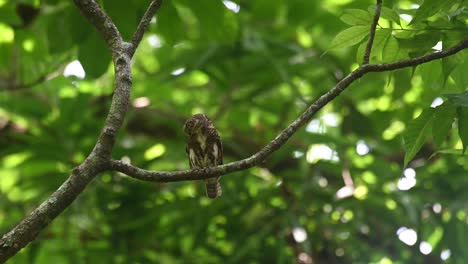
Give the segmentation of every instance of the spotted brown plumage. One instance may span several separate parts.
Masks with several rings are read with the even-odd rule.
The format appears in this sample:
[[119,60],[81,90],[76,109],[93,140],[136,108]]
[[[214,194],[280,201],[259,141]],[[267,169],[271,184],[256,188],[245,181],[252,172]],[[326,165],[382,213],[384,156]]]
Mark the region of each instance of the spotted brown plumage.
[[[190,169],[210,167],[223,164],[223,149],[220,137],[210,119],[205,114],[196,114],[186,121],[184,125],[184,131],[188,136],[188,142],[186,150],[189,159]],[[208,197],[213,199],[220,196],[222,192],[219,180],[220,177],[205,179],[206,187],[206,193]]]

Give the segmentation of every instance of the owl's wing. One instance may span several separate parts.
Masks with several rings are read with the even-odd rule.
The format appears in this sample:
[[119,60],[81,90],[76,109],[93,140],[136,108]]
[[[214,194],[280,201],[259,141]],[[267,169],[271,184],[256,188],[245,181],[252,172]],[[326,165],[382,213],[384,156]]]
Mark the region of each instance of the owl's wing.
[[185,149],[186,154],[188,158],[189,162],[190,169],[194,168],[193,167],[193,165],[190,157],[189,148],[190,147],[186,146]]
[[219,152],[218,156],[216,157],[216,161],[217,165],[222,165],[223,163],[223,146],[221,140],[219,136],[217,136],[215,142],[216,146],[217,145]]

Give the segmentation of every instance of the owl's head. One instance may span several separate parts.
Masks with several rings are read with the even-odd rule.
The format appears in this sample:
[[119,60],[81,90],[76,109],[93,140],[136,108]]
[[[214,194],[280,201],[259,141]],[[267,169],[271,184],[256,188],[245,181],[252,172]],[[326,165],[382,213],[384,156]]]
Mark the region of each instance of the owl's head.
[[207,116],[203,114],[195,114],[185,122],[183,129],[185,134],[190,135],[188,136],[193,135],[199,133],[202,128],[207,127],[211,125],[211,122]]

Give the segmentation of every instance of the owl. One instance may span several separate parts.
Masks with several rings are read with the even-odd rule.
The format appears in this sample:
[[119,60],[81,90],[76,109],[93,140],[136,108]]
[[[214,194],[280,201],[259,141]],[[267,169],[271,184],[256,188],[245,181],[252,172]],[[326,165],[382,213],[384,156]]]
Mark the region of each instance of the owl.
[[[210,167],[223,164],[223,148],[220,137],[217,132],[216,129],[210,119],[205,114],[196,114],[186,121],[184,125],[184,132],[188,137],[188,142],[186,150],[189,160],[190,168],[193,169]],[[212,199],[219,197],[222,193],[221,186],[219,181],[220,177],[205,179],[207,196]]]

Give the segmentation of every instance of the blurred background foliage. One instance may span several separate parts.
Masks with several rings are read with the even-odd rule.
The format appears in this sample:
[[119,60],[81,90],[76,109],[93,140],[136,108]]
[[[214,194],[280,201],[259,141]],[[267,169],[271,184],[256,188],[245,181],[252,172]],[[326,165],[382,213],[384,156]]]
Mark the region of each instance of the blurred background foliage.
[[[468,142],[467,52],[462,52],[453,57],[387,73],[372,73],[355,82],[350,88],[323,109],[280,150],[259,167],[222,177],[223,196],[213,201],[206,199],[201,181],[164,184],[141,182],[117,173],[105,173],[97,177],[81,196],[32,243],[7,263],[408,263],[465,263],[468,258],[468,172],[468,158],[460,154]],[[375,1],[231,0],[165,1],[138,50],[133,63],[132,105],[112,156],[151,170],[182,170],[188,168],[182,127],[184,120],[194,113],[203,112],[213,119],[223,139],[226,163],[248,157],[270,141],[314,100],[361,63]],[[109,53],[99,35],[68,0],[0,0],[0,234],[6,232],[56,189],[92,149],[109,107],[113,86],[113,73]],[[385,0],[371,59],[375,63],[395,61],[428,53],[435,49],[447,48],[466,37],[468,13],[465,0]],[[142,0],[122,1],[100,0],[126,40],[130,37],[149,2]]]

